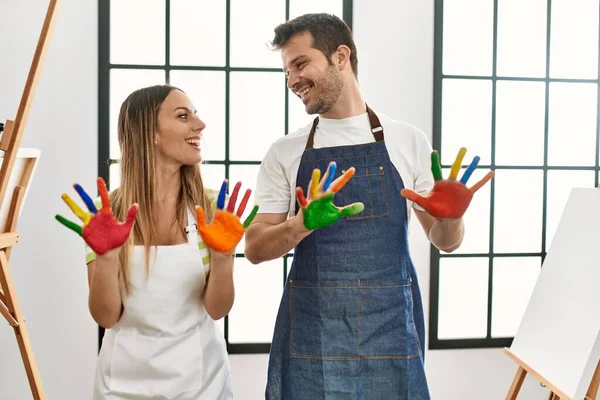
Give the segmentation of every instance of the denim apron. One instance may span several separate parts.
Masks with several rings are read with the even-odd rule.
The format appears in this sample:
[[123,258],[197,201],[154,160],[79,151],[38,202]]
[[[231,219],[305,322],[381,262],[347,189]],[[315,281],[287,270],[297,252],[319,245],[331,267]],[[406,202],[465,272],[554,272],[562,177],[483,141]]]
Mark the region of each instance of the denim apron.
[[318,117],[314,121],[298,170],[297,185],[307,189],[314,168],[319,168],[324,174],[331,160],[337,163],[336,178],[351,166],[355,167],[356,173],[335,197],[336,205],[341,206],[359,201],[364,203],[364,211],[356,215],[343,218],[328,227],[314,231],[298,244],[279,308],[270,353],[266,396],[268,400],[315,400],[319,399],[380,400],[430,400],[424,368],[424,318],[419,286],[409,250],[406,201],[399,193],[404,187],[402,179],[390,160],[384,140],[383,129],[375,113],[367,106],[371,129],[376,141],[372,143],[314,149],[313,144]]

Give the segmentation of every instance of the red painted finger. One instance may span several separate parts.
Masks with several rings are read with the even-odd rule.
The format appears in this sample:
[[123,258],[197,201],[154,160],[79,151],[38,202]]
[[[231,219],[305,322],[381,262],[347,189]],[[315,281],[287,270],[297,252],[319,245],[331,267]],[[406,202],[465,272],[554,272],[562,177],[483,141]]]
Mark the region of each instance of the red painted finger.
[[227,210],[229,213],[233,213],[237,199],[238,194],[241,186],[241,182],[237,182],[236,184],[229,200]]
[[298,201],[301,207],[306,207],[308,203],[306,198],[301,187],[297,187],[296,189],[296,193]]
[[251,190],[249,189],[247,189],[238,209],[236,214],[239,218],[240,217],[242,216],[248,202],[249,198],[251,194]]

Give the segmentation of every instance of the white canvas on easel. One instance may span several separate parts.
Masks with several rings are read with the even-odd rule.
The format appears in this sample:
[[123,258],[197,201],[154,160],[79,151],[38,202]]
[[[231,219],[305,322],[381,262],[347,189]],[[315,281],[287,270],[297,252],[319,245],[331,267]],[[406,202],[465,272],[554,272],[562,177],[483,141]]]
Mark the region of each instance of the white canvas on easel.
[[[17,153],[6,190],[7,195],[6,200],[1,203],[0,208],[0,232],[4,232],[8,229],[6,225],[9,213],[11,203],[10,198],[14,192],[15,187],[23,183],[30,183],[33,176],[41,153],[40,150],[31,148],[19,148]],[[16,219],[18,220],[28,193],[30,185],[26,184],[21,205],[17,210]],[[4,161],[4,154],[0,151],[0,166]]]
[[529,367],[534,376],[542,381],[563,400],[571,399],[584,400],[600,358],[600,190],[596,188],[573,188],[527,307],[516,335],[509,350],[510,355]]

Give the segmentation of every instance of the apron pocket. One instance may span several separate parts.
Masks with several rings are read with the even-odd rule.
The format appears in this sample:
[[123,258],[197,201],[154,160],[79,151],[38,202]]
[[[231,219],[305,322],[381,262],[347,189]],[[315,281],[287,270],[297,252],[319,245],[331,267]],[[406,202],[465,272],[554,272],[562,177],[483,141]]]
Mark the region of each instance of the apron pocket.
[[110,390],[116,394],[123,396],[175,396],[187,391],[198,390],[202,387],[202,340],[198,328],[181,336],[171,337],[159,337],[142,335],[129,330],[120,330],[116,333],[110,366]]
[[383,166],[377,165],[378,166],[357,168],[355,174],[342,189],[343,195],[344,206],[357,202],[362,202],[364,205],[364,210],[356,215],[344,217],[347,220],[362,220],[376,218],[388,215],[387,190]]
[[359,296],[357,281],[329,281],[323,282],[290,280],[290,357],[333,360],[358,359]]
[[379,284],[375,282],[361,282],[360,292],[361,304],[360,345],[360,358],[411,358],[419,355],[417,333],[413,316],[413,305],[411,285],[411,279],[406,279],[394,284],[388,282]]

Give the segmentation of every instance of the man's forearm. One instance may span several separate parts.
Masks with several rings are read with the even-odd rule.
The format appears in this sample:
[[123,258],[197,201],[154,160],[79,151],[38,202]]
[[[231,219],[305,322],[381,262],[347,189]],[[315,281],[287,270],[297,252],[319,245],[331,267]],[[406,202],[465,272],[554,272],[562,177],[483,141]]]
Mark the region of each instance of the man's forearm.
[[312,232],[303,227],[301,216],[296,216],[285,221],[285,222],[274,225],[262,222],[253,224],[247,231],[245,240],[246,244],[245,249],[245,254],[248,260],[255,264],[275,259],[280,257],[286,254],[297,245],[300,241]]
[[432,244],[444,252],[451,252],[457,249],[461,245],[464,235],[464,227],[463,218],[457,219],[448,219],[444,220],[440,219],[435,220],[429,232],[429,238]]

